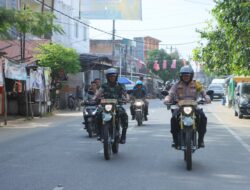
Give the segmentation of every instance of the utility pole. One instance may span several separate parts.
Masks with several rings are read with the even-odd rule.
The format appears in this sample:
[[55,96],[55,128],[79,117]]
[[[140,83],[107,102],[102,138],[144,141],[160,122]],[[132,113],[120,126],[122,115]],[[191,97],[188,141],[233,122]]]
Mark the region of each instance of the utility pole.
[[128,48],[126,43],[125,47],[124,56],[125,70],[125,75],[127,75],[127,48]]
[[[113,25],[112,38],[112,62],[114,60],[115,56],[115,20],[113,20]],[[113,63],[112,64],[114,67]]]

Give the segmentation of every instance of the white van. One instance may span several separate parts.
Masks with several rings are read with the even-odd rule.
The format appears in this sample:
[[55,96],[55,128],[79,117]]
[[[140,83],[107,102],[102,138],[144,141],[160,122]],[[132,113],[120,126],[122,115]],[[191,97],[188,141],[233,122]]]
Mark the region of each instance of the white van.
[[225,79],[213,79],[211,83],[212,84],[220,84],[224,86],[226,81]]

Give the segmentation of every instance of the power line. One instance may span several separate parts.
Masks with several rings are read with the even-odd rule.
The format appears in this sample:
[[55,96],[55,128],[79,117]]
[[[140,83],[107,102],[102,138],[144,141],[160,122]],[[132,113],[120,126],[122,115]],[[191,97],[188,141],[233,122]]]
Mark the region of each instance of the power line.
[[211,7],[212,4],[202,2],[189,0],[182,0],[184,1],[195,4],[206,5],[210,5]]
[[[35,0],[38,2],[42,4],[48,8],[52,9],[52,10],[61,14],[64,15],[64,16],[69,18],[86,26],[93,29],[106,34],[113,36],[113,34],[109,32],[103,30],[92,26],[83,22],[82,21],[68,15],[54,8],[53,8],[45,3],[39,0]],[[159,44],[160,45],[171,45],[176,46],[181,45],[185,45],[193,43],[196,43],[194,42],[186,42],[184,43],[168,44]],[[118,35],[114,35],[115,37],[123,39],[127,39],[131,41],[133,41],[138,43],[142,43],[144,42],[128,39],[130,38],[126,38]],[[154,43],[148,43],[146,44],[156,45],[158,45]]]
[[146,29],[138,30],[117,30],[120,31],[150,31],[161,30],[165,30],[178,28],[182,28],[196,25],[203,24],[205,23],[203,22],[198,22],[200,23],[196,23],[184,25],[175,26],[163,28]]
[[[174,26],[163,28],[153,28],[149,29],[133,30],[117,30],[116,28],[116,31],[132,31],[130,32],[137,31],[149,31],[162,30],[166,30],[179,28],[183,28],[197,25],[201,24],[205,24],[205,22],[196,22],[198,23],[193,23],[184,25],[180,25]],[[63,24],[73,26],[74,26],[74,24],[63,22],[62,22],[58,20],[54,21],[61,24]]]

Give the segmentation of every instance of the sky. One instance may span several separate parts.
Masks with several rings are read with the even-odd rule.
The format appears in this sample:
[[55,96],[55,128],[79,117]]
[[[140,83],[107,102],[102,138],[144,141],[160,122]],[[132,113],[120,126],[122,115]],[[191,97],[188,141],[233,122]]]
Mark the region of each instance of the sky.
[[[177,49],[181,57],[187,59],[192,55],[192,49],[197,46],[197,43],[200,39],[200,35],[196,31],[196,29],[202,29],[207,25],[204,23],[212,18],[210,11],[215,6],[213,0],[142,0],[142,20],[116,20],[115,25],[116,35],[126,38],[132,39],[135,37],[141,37],[150,36],[160,40],[162,45],[159,47],[165,49],[169,54],[170,50],[170,47]],[[112,33],[112,20],[90,20],[90,25],[105,31]],[[90,39],[111,39],[112,36],[90,28]]]

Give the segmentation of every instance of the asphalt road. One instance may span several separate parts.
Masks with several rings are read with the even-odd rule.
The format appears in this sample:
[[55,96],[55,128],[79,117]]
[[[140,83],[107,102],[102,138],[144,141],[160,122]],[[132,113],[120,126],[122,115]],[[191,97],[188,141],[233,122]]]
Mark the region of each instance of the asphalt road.
[[54,117],[27,122],[21,122],[16,126],[0,128],[0,190],[111,190],[115,189],[124,190],[184,190],[201,190],[250,190],[250,119],[239,119],[233,116],[233,112],[220,105],[220,101],[203,107],[208,118],[208,129],[205,139],[205,148],[197,151],[193,154],[193,170],[187,172],[183,158],[183,152],[171,148],[172,139],[169,130],[170,113],[160,100],[150,100],[149,121],[145,122],[143,126],[139,127],[130,118],[126,144],[120,146],[118,155],[113,155],[110,161],[104,161],[102,144],[94,138],[90,139],[82,127],[82,112],[64,112]]

